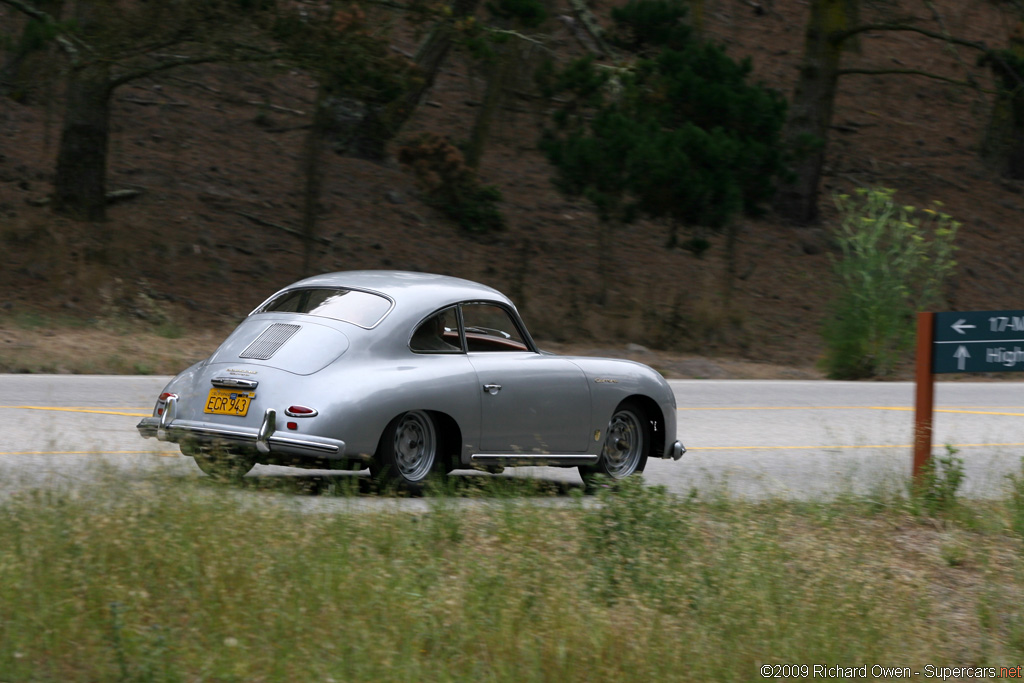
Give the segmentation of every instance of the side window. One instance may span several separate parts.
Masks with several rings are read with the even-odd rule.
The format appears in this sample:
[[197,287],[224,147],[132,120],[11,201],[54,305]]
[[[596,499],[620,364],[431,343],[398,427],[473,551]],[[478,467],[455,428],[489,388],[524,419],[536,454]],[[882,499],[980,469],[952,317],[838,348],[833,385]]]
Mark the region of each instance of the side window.
[[505,309],[497,305],[482,303],[462,304],[462,311],[467,347],[468,351],[524,351],[529,350],[511,316]]
[[413,351],[430,353],[443,352],[449,353],[462,351],[459,335],[456,307],[452,307],[441,311],[428,318],[419,325],[413,334],[410,343],[410,347]]

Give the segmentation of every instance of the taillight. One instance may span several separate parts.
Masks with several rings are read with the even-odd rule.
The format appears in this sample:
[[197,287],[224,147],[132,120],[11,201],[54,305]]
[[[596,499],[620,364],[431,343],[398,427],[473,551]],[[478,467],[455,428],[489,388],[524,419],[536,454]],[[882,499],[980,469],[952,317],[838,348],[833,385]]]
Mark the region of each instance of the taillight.
[[309,417],[313,417],[317,415],[318,411],[310,407],[299,405],[292,405],[285,410],[285,414],[290,417],[302,418]]

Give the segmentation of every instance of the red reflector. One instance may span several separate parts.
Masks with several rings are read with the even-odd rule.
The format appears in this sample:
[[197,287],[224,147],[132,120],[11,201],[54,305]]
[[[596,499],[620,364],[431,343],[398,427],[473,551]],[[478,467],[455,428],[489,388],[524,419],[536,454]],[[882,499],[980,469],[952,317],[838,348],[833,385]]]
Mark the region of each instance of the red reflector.
[[288,422],[286,426],[290,430],[297,430],[297,423],[295,422]]
[[314,409],[304,406],[294,406],[290,406],[287,411],[296,415],[310,415],[316,413]]
[[161,417],[164,411],[164,409],[163,408],[159,408],[157,411],[157,415]]

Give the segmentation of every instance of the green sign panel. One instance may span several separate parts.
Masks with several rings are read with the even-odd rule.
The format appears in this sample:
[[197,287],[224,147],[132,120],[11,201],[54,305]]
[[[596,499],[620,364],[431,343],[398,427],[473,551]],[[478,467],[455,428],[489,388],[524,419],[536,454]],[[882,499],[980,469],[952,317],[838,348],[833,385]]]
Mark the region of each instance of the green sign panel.
[[982,311],[936,313],[934,317],[932,373],[951,373],[1024,372],[1024,310]]

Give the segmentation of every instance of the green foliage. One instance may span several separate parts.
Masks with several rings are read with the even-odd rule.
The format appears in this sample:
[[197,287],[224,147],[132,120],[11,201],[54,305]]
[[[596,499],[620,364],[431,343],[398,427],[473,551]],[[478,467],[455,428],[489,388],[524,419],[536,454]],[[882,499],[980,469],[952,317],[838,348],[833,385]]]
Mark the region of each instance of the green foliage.
[[635,50],[654,53],[626,68],[603,67],[590,58],[578,60],[559,71],[548,65],[537,77],[547,95],[560,95],[564,102],[554,114],[554,127],[545,132],[540,146],[558,171],[555,183],[564,193],[590,199],[604,222],[627,222],[641,215],[666,219],[677,225],[704,226],[720,230],[739,209],[755,214],[774,191],[773,180],[782,170],[780,135],[787,104],[778,93],[747,82],[751,71],[750,61],[735,62],[718,46],[696,41],[681,21],[686,9],[678,3],[661,0],[635,0],[614,14],[619,27],[618,42]]
[[1020,474],[1012,474],[1007,477],[1010,485],[1009,498],[1010,527],[1019,535],[1024,537],[1024,458],[1021,458],[1021,470]]
[[548,11],[544,4],[538,0],[496,0],[496,2],[489,2],[487,6],[491,13],[498,17],[514,21],[525,28],[535,28],[548,18]]
[[957,455],[959,451],[953,446],[946,444],[946,455],[929,458],[916,481],[911,483],[910,509],[917,514],[935,516],[953,511],[957,504],[957,496],[964,477],[964,460]]
[[47,23],[32,19],[27,22],[21,35],[21,38],[17,49],[18,53],[23,55],[33,51],[42,49],[47,45],[56,37],[59,26],[53,23]]
[[612,8],[612,17],[615,23],[615,30],[611,38],[612,43],[627,50],[638,53],[653,48],[684,49],[692,39],[692,28],[684,22],[688,7],[679,0],[630,0],[623,7]]
[[622,113],[611,109],[599,110],[586,126],[567,129],[561,137],[548,133],[540,142],[550,161],[560,170],[553,182],[566,195],[584,197],[592,202],[601,220],[628,222],[635,216],[634,207],[627,202],[624,190],[635,173],[633,166],[639,155],[642,132],[635,122]]
[[304,8],[305,15],[289,12],[276,14],[271,34],[286,47],[291,61],[299,66],[310,70],[326,87],[329,94],[356,99],[368,104],[386,105],[399,99],[417,76],[414,64],[406,58],[395,54],[389,47],[387,31],[371,27],[375,22],[374,17],[368,15],[355,3],[314,9]]
[[504,218],[497,205],[503,197],[497,187],[481,184],[473,170],[466,165],[462,153],[453,145],[445,139],[433,134],[425,134],[400,148],[398,156],[401,163],[411,167],[424,191],[424,199],[458,224],[461,228],[474,233],[485,233],[503,229]]
[[685,509],[681,509],[680,501],[661,486],[646,486],[640,475],[617,482],[597,476],[592,484],[597,488],[599,505],[587,511],[584,516],[584,527],[588,542],[585,549],[595,570],[596,590],[602,600],[613,603],[617,597],[638,594],[655,603],[665,598],[662,577],[672,572],[685,553],[689,524]]
[[[852,504],[774,502],[751,504],[725,498],[681,500],[659,488],[624,482],[579,505],[547,505],[518,478],[466,477],[481,488],[469,500],[431,493],[424,513],[354,488],[355,499],[310,499],[309,477],[257,477],[226,495],[224,488],[177,474],[131,477],[112,467],[105,478],[88,471],[85,481],[42,490],[9,481],[0,507],[0,670],[9,681],[462,681],[591,683],[669,681],[750,681],[764,663],[937,662],[1017,660],[1024,654],[1018,597],[1024,578],[1013,558],[1020,541],[997,532],[972,531],[966,553],[949,534],[893,534],[907,522],[898,511],[884,523]],[[958,590],[922,590],[922,585],[956,585]],[[275,488],[294,478],[292,496]],[[619,577],[613,589],[602,577]]]
[[830,377],[837,379],[855,379],[891,373],[913,343],[915,330],[914,313],[940,303],[943,284],[955,267],[953,243],[959,224],[946,214],[932,208],[917,212],[914,207],[896,205],[893,189],[859,189],[854,197],[838,195],[836,201],[842,216],[833,234],[842,254],[832,262],[840,284],[833,311],[823,330],[826,352],[823,363]]
[[997,79],[997,83],[1001,91],[1005,94],[1019,96],[1024,85],[1024,57],[1013,50],[996,50],[985,54],[977,60],[980,66],[989,66]]

